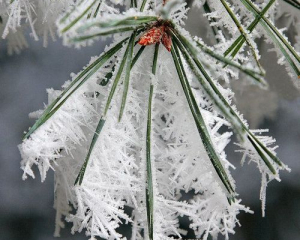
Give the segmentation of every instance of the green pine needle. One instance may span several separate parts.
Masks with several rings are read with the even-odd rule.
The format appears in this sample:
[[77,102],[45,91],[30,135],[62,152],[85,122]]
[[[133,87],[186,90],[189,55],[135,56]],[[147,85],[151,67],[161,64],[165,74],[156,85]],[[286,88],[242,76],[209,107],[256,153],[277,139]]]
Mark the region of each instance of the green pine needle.
[[146,198],[147,221],[148,225],[148,229],[149,239],[153,240],[153,231],[154,203],[153,182],[152,176],[151,155],[151,112],[152,106],[153,90],[153,86],[151,83],[150,88],[148,104],[147,126],[146,141],[146,161],[147,177]]
[[135,65],[136,61],[138,60],[145,48],[145,46],[141,46],[140,48],[134,57],[132,61],[131,68]]
[[114,55],[120,50],[123,44],[129,38],[125,38],[116,45],[110,49],[102,55],[96,60],[82,71],[76,79],[74,79],[68,87],[62,92],[60,96],[53,101],[45,110],[42,115],[29,130],[25,135],[22,140],[26,139],[35,131],[42,125],[57,111],[71,95],[84,83],[104,64]]
[[[245,42],[245,40],[243,37],[243,35],[240,35],[228,49],[224,52],[224,56],[226,56],[231,52],[231,56],[233,59],[236,55],[238,53]],[[269,2],[263,9],[258,16],[256,16],[254,20],[249,26],[247,29],[251,34],[252,32],[255,28],[264,14],[268,11],[270,7],[274,4],[275,0],[270,0]]]
[[232,11],[228,4],[227,4],[225,0],[220,0],[224,7],[228,13],[243,37],[244,39],[247,43],[250,49],[256,63],[261,72],[263,73],[265,72],[262,67],[260,63],[257,55],[255,51],[255,49],[250,40],[250,38],[246,31],[244,29],[242,25],[239,21],[235,15]]
[[131,69],[132,63],[132,58],[134,45],[135,35],[136,37],[136,32],[134,31],[129,42],[130,42],[127,59],[126,59],[125,78],[123,83],[124,85],[124,87],[122,99],[119,116],[118,120],[121,121],[126,103],[127,96],[128,92],[130,76]]
[[143,0],[143,1],[140,8],[140,12],[143,12],[146,4],[147,2],[147,0]]
[[100,134],[101,130],[102,130],[105,123],[105,120],[101,117],[96,128],[96,130],[94,134],[88,151],[87,155],[83,164],[75,181],[74,185],[78,184],[81,185],[84,177],[84,175],[86,171],[87,165],[89,161],[91,154],[96,143]]
[[[273,41],[281,50],[283,54],[287,59],[288,63],[289,62],[299,78],[300,78],[300,71],[289,55],[285,50],[285,48],[287,48],[291,55],[295,58],[298,63],[300,63],[300,57],[294,49],[282,35],[277,29],[266,17],[262,15],[260,21],[259,21]],[[241,0],[241,1],[247,9],[253,13],[255,17],[260,17],[260,12],[258,8],[249,0]]]
[[92,27],[97,27],[102,29],[105,28],[122,27],[135,26],[143,24],[148,24],[154,21],[157,21],[159,17],[155,16],[137,16],[135,17],[127,17],[122,19],[112,20],[100,22],[95,22],[87,23],[79,28],[78,29],[77,31],[80,33],[90,29]]
[[125,32],[136,30],[137,30],[137,28],[133,26],[131,26],[129,27],[117,28],[101,31],[97,33],[89,35],[85,35],[78,37],[72,38],[71,41],[74,42],[79,42],[84,41],[95,38],[101,36],[111,35],[113,34]]
[[[130,40],[127,46],[126,50],[123,56],[118,70],[112,86],[107,100],[104,112],[104,115],[106,115],[109,108],[114,95],[116,89],[120,79],[122,75],[123,69],[125,65],[129,50],[129,48],[131,44]],[[132,38],[129,39],[132,41]]]
[[202,44],[200,42],[196,41],[197,46],[204,52],[217,60],[235,68],[239,70],[245,74],[251,77],[251,79],[255,80],[255,83],[257,83],[263,87],[264,88],[268,87],[268,83],[262,78],[259,76],[265,75],[260,72],[257,72],[254,70],[246,68],[239,64],[223,56],[216,53],[208,48]]
[[[146,198],[146,202],[147,218],[148,228],[149,240],[153,240],[153,233],[154,211],[154,203],[153,182],[152,174],[151,153],[151,133],[152,111],[152,103],[154,87],[152,83],[151,82],[150,87],[148,105],[147,123],[146,142],[146,163],[147,177]],[[152,70],[152,72],[155,76],[156,72],[157,61],[159,48],[159,43],[158,42],[155,46],[153,61]]]
[[299,10],[300,10],[300,2],[296,0],[282,0],[285,2],[289,4]]
[[195,75],[197,79],[203,88],[203,89],[223,115],[226,117],[231,124],[239,138],[242,140],[245,132],[240,122],[236,120],[237,117],[234,110],[230,106],[227,101],[220,92],[214,82],[210,77],[206,71],[197,57],[197,52],[195,52],[193,47],[188,41],[188,40],[181,35],[177,33],[173,34],[173,42],[175,42],[182,53],[189,66]]
[[82,18],[85,16],[94,5],[97,1],[100,1],[98,0],[94,0],[85,10],[82,14],[81,14],[68,25],[63,29],[60,31],[63,33],[67,32],[70,29]]
[[235,196],[235,192],[233,187],[224,168],[214,147],[209,133],[203,118],[188,81],[177,46],[176,42],[174,42],[173,47],[171,51],[176,69],[183,89],[196,125],[204,147],[212,164],[216,171],[221,181],[228,192],[229,198],[233,198]]
[[[224,56],[226,56],[231,52],[232,52],[231,57],[234,58],[242,46],[244,44],[245,40],[241,34],[228,49],[224,52]],[[275,2],[277,0],[270,0],[269,2],[263,9],[258,16],[256,16],[254,20],[249,26],[247,29],[251,34],[257,25],[262,17],[269,9]]]
[[[246,133],[248,139],[252,138],[250,141],[267,166],[273,174],[275,174],[274,169],[271,165],[269,159],[273,160],[277,165],[282,166],[281,161],[273,154],[252,134],[250,130],[242,121],[237,114],[226,100],[219,91],[212,79],[208,75],[198,59],[196,55],[192,50],[191,46],[181,35],[177,34],[172,36],[175,43],[178,47],[182,53],[189,66],[195,75],[202,87],[223,115],[227,118],[238,135],[243,142],[243,135]],[[197,70],[195,66],[192,61],[193,60],[196,65],[198,69]],[[200,76],[199,70],[202,74]],[[204,78],[203,80],[202,75]],[[260,151],[259,153],[258,148]]]
[[71,10],[64,15],[60,20],[59,23],[63,23],[64,22],[75,12],[76,8],[80,6],[84,1],[85,0],[81,0],[78,4],[74,5]]
[[[93,17],[96,18],[99,12],[102,2],[102,0],[99,1],[101,2],[99,2],[97,7],[94,13]],[[92,13],[91,13],[87,16],[88,20],[92,15]]]

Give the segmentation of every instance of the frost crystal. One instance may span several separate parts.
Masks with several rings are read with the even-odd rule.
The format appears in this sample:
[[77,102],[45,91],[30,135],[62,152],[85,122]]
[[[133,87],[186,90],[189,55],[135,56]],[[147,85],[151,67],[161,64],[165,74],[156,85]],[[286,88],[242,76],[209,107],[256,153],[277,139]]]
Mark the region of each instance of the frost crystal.
[[[44,110],[33,112],[30,116],[38,119],[32,128],[28,131],[19,147],[22,157],[21,166],[24,172],[23,179],[35,176],[32,166],[37,165],[43,182],[50,167],[55,171],[55,197],[56,221],[55,236],[59,236],[65,220],[73,223],[72,232],[84,230],[93,239],[100,237],[106,239],[126,239],[119,230],[121,224],[130,224],[132,240],[148,239],[152,240],[182,238],[187,232],[180,224],[179,219],[184,216],[190,220],[190,227],[199,239],[216,239],[220,233],[228,240],[238,222],[237,215],[242,211],[252,213],[248,207],[243,206],[235,190],[235,183],[230,173],[235,167],[227,158],[225,151],[233,133],[238,137],[239,152],[243,153],[242,163],[247,159],[256,164],[262,175],[262,184],[260,196],[264,216],[267,183],[274,179],[279,180],[279,170],[290,170],[276,156],[273,138],[264,136],[265,130],[250,130],[246,121],[233,104],[234,94],[230,88],[232,79],[246,79],[257,87],[267,88],[267,82],[263,79],[265,72],[260,63],[260,54],[255,40],[261,36],[273,44],[279,57],[278,63],[286,65],[293,80],[298,85],[300,73],[299,35],[295,38],[297,42],[294,49],[282,31],[275,28],[274,19],[287,15],[285,8],[278,10],[275,0],[259,3],[248,0],[237,1],[215,0],[200,1],[193,3],[207,17],[215,44],[205,43],[200,36],[192,36],[183,27],[189,8],[185,2],[177,0],[152,1],[142,0],[121,1],[91,0],[57,1],[43,0],[0,0],[0,29],[3,38],[7,39],[9,53],[18,52],[28,45],[23,34],[25,26],[29,26],[33,38],[37,40],[42,37],[46,46],[49,36],[54,40],[57,35],[62,37],[65,45],[79,47],[88,45],[99,39],[112,36],[112,44],[100,55],[92,58],[90,62],[80,73],[71,75],[71,80],[64,84],[61,91],[48,89],[49,101]],[[290,12],[288,25],[293,25],[298,31],[300,26],[297,22],[299,6],[294,2],[296,13]],[[183,200],[187,192],[193,194],[189,200]]]

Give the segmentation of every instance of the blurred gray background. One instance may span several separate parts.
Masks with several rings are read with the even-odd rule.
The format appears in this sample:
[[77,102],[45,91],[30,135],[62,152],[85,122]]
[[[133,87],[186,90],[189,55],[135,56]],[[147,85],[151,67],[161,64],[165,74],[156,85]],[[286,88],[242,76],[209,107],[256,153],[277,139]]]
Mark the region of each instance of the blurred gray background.
[[[53,174],[50,170],[46,181],[41,184],[39,174],[35,174],[37,179],[21,180],[20,157],[17,146],[21,142],[23,131],[33,124],[33,120],[28,118],[28,113],[43,108],[43,104],[47,102],[46,88],[60,89],[61,85],[68,79],[71,72],[78,72],[89,61],[90,57],[102,52],[104,45],[101,43],[79,50],[63,47],[60,41],[49,44],[48,48],[43,48],[42,43],[29,40],[30,48],[23,51],[20,55],[8,56],[5,47],[1,41],[0,56],[0,216],[0,240],[48,240],[53,239],[55,211],[52,207],[53,203]],[[282,183],[272,182],[267,189],[267,199],[266,218],[261,217],[259,196],[260,184],[260,175],[254,164],[241,167],[239,163],[241,155],[234,153],[234,146],[228,146],[229,159],[238,167],[232,172],[237,184],[237,191],[245,204],[255,211],[253,215],[240,213],[239,218],[242,227],[236,227],[236,234],[231,236],[230,240],[295,240],[300,239],[300,183],[299,179],[300,171],[299,157],[300,153],[300,92],[294,88],[284,69],[276,64],[276,56],[272,53],[268,53],[263,57],[262,62],[268,73],[267,78],[270,84],[270,92],[264,92],[252,87],[243,88],[240,82],[235,82],[233,86],[237,92],[238,106],[240,110],[250,122],[251,127],[264,128],[270,128],[270,134],[276,138],[279,146],[277,153],[280,158],[292,169],[291,173],[281,172]],[[62,240],[88,239],[82,234],[71,235],[69,224],[60,236]],[[191,17],[189,26],[194,29],[199,20],[195,21]],[[262,44],[263,48],[267,49],[271,47]]]

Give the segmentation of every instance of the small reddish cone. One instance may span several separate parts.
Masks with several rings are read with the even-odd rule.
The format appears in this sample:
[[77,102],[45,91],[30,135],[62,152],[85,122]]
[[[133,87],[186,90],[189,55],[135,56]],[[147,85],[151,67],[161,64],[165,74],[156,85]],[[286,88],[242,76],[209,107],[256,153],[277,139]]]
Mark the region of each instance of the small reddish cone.
[[139,44],[144,46],[149,45],[160,42],[162,37],[164,33],[164,26],[159,26],[161,27],[153,27],[149,30],[140,38],[139,43]]
[[172,40],[170,36],[170,35],[165,32],[164,31],[161,41],[162,43],[169,52],[171,51],[172,44]]
[[161,42],[170,53],[172,45],[172,40],[170,36],[166,31],[169,28],[163,25],[158,27],[156,26],[154,26],[150,29],[140,38],[138,43],[143,46],[145,46]]

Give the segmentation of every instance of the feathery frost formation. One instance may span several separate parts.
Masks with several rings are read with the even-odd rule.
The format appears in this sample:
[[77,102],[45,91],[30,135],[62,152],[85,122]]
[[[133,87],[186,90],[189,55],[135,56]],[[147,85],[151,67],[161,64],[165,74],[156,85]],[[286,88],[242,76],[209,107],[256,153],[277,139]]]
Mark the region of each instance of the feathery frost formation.
[[[48,89],[49,102],[45,109],[32,113],[31,117],[39,118],[25,136],[23,142],[19,147],[22,157],[21,167],[24,171],[23,180],[28,176],[35,177],[33,166],[37,165],[43,182],[50,167],[55,171],[55,208],[57,212],[55,235],[58,237],[65,220],[73,223],[72,232],[83,231],[92,239],[99,237],[106,239],[126,239],[118,229],[123,224],[128,224],[132,230],[129,238],[133,240],[146,239],[154,240],[183,238],[187,233],[187,229],[183,229],[179,221],[182,216],[188,218],[196,238],[206,239],[223,234],[228,240],[238,222],[237,216],[240,211],[252,213],[248,207],[243,206],[235,190],[235,183],[229,172],[235,168],[226,155],[225,149],[233,133],[238,139],[239,152],[243,153],[242,164],[246,161],[254,162],[262,175],[261,195],[263,215],[264,213],[267,183],[274,179],[279,180],[279,170],[290,170],[276,156],[274,139],[265,135],[266,130],[250,130],[246,121],[233,104],[232,100],[234,96],[230,86],[232,79],[246,80],[265,89],[269,86],[264,79],[265,72],[260,62],[260,55],[255,40],[262,37],[272,44],[278,55],[278,63],[286,65],[288,72],[295,84],[299,86],[300,66],[299,47],[300,35],[295,36],[295,49],[281,31],[274,26],[275,19],[288,16],[288,25],[299,31],[299,4],[294,0],[280,1],[275,0],[254,2],[250,0],[233,1],[217,0],[197,1],[193,3],[206,18],[213,44],[204,42],[200,36],[192,36],[183,27],[189,8],[186,3],[180,0],[149,1],[145,0],[118,1],[96,0],[53,1],[47,0],[0,0],[0,31],[7,44],[9,53],[18,52],[28,46],[24,33],[28,27],[32,37],[37,40],[42,37],[45,46],[49,36],[54,40],[58,34],[67,46],[83,47],[103,38],[112,37],[112,43],[98,56],[92,57],[90,63],[80,73],[71,75],[71,80],[64,84],[61,91]],[[189,200],[182,200],[187,192],[192,196]]]

